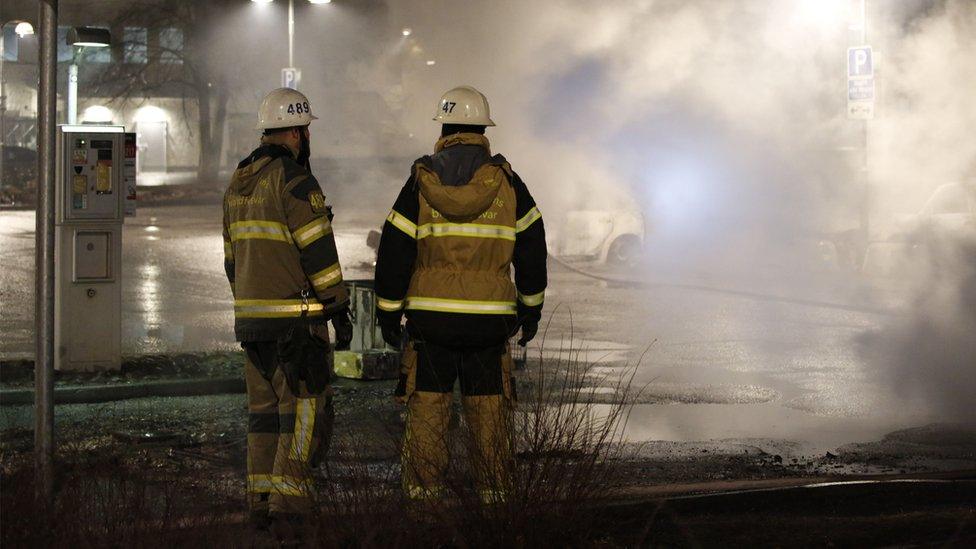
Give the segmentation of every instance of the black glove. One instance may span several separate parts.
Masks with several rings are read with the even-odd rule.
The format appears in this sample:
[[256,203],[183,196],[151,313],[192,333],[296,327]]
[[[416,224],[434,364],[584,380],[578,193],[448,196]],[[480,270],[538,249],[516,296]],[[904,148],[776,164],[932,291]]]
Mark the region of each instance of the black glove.
[[538,329],[538,321],[534,320],[524,320],[521,324],[522,337],[516,342],[521,346],[525,346],[536,336]]
[[381,322],[380,324],[383,340],[389,345],[395,348],[399,349],[401,345],[403,333],[403,328],[399,321],[395,322],[391,322]]
[[290,329],[288,333],[277,341],[277,356],[279,365],[286,379],[287,384],[293,395],[301,395],[300,381],[304,381],[308,392],[314,394],[322,393],[328,385],[330,373],[327,367],[327,355],[330,351],[328,343],[311,332],[307,323],[300,321]]
[[349,309],[345,309],[332,317],[331,320],[335,333],[335,350],[348,350],[353,336],[353,326],[349,316]]

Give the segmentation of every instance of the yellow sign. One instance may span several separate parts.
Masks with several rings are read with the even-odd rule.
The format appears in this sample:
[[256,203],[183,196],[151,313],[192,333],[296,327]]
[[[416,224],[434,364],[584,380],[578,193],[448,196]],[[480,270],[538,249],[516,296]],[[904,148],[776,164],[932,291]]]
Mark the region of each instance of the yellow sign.
[[112,169],[111,165],[99,164],[96,170],[96,192],[103,193],[108,193],[112,192],[112,181],[111,175]]
[[72,185],[73,194],[85,194],[86,192],[88,179],[86,175],[74,175]]

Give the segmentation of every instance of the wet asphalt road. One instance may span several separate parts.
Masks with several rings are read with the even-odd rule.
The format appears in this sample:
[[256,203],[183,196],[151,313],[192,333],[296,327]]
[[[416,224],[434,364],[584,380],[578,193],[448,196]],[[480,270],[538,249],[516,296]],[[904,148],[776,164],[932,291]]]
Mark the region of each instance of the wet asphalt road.
[[[834,275],[819,276],[816,282],[781,276],[735,284],[731,278],[663,279],[646,274],[654,269],[609,274],[639,280],[641,284],[600,282],[555,265],[551,269],[546,318],[530,354],[560,355],[560,348],[582,349],[585,359],[601,362],[600,371],[617,373],[641,359],[635,379],[649,405],[636,407],[627,430],[634,439],[674,440],[747,439],[795,440],[814,449],[832,448],[847,442],[875,440],[887,432],[933,420],[926,410],[904,404],[858,356],[857,337],[883,324],[887,315],[869,284]],[[234,349],[231,293],[223,273],[219,205],[142,208],[137,217],[126,220],[123,241],[123,352],[127,354]],[[30,357],[32,348],[34,213],[2,211],[0,221],[0,359]],[[335,223],[345,279],[372,277],[372,256],[365,244],[367,232],[383,223],[383,214],[346,214]]]

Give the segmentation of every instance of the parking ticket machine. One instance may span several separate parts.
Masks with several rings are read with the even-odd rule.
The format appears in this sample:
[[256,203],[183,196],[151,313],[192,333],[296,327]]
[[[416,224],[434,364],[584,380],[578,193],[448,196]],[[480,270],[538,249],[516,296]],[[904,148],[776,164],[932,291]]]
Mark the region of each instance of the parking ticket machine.
[[55,317],[55,370],[86,371],[119,369],[121,365],[121,270],[122,230],[127,192],[123,184],[124,146],[124,128],[120,126],[63,125],[58,127],[56,180]]

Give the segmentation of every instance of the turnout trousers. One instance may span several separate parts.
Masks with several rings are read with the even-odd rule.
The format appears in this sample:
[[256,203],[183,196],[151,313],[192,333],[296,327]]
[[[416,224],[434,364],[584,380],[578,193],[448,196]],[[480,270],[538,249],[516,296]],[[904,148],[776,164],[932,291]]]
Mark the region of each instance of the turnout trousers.
[[[247,494],[251,513],[291,514],[306,513],[310,510],[313,484],[311,472],[325,456],[332,432],[334,413],[331,388],[327,386],[324,391],[316,394],[308,392],[302,381],[300,395],[292,393],[278,364],[276,341],[243,342],[246,358],[245,375],[247,390],[249,416],[247,442]],[[331,369],[332,355],[330,351],[322,356],[322,367]],[[323,338],[328,341],[327,327],[322,326]]]
[[414,499],[438,498],[444,489],[444,477],[450,458],[448,436],[455,379],[459,381],[462,395],[462,414],[466,427],[469,469],[477,484],[483,500],[490,502],[502,500],[510,489],[511,475],[514,465],[511,436],[511,405],[515,397],[511,357],[506,344],[484,348],[446,347],[412,340],[405,352],[396,397],[407,406],[407,418],[401,458],[403,487],[408,496]]

